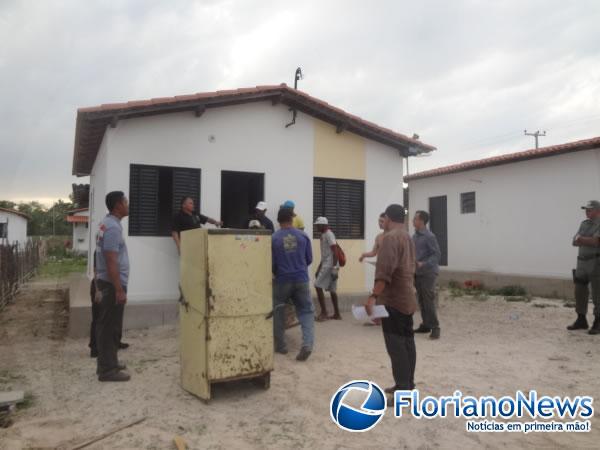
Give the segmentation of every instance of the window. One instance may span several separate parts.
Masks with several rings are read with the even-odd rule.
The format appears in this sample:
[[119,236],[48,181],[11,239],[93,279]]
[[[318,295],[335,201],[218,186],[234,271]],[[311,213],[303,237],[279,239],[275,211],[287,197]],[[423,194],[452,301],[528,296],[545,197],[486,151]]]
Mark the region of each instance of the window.
[[2,223],[0,223],[0,239],[4,239],[7,238],[8,234],[8,223],[6,222]]
[[461,202],[461,214],[475,213],[476,209],[476,203],[475,192],[469,192],[460,194]]
[[129,236],[169,236],[171,232],[171,224],[173,215],[179,210],[181,199],[186,196],[192,197],[197,208],[199,204],[200,190],[200,169],[196,169],[132,164],[130,168],[130,196]]
[[[364,239],[364,181],[326,178],[314,178],[313,191],[313,211],[314,219],[320,216],[327,217],[329,223],[338,239]],[[312,236],[318,237],[316,230]]]

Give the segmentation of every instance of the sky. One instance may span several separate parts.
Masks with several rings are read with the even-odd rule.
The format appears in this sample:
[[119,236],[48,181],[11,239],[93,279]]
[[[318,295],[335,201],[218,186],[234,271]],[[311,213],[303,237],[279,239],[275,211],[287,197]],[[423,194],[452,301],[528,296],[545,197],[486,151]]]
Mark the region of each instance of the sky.
[[455,163],[533,148],[534,139],[523,135],[523,131],[547,130],[539,145],[551,145],[600,135],[600,2],[595,0],[491,1],[460,0],[444,1],[376,1],[330,0],[287,2],[278,1],[90,0],[0,0],[0,199],[49,202],[70,195],[72,183],[86,183],[89,179],[71,176],[76,108],[107,103],[286,82],[292,86],[295,69],[301,65],[304,75],[300,89],[356,115],[411,136],[414,132],[438,150],[428,157],[411,158],[410,173]]

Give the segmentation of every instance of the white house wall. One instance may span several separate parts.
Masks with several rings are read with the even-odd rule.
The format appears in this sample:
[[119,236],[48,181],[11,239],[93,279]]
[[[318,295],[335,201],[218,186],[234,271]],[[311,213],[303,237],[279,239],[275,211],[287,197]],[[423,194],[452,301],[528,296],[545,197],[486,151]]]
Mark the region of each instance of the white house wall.
[[[447,195],[448,227],[448,271],[483,271],[511,275],[523,275],[552,278],[569,278],[575,264],[576,250],[571,244],[571,240],[584,216],[580,208],[587,200],[600,198],[600,149],[583,151],[417,180],[409,181],[411,213],[419,209],[428,210],[428,198],[436,196]],[[476,214],[460,214],[460,193],[476,191]]]
[[[308,234],[312,233],[313,135],[312,118],[299,113],[295,126],[284,128],[292,117],[284,105],[272,106],[270,102],[250,104],[209,109],[198,119],[192,112],[178,113],[119,121],[116,128],[107,128],[99,158],[96,162],[91,180],[94,202],[91,227],[93,234],[105,212],[104,195],[111,190],[121,190],[129,194],[129,165],[133,163],[197,168],[201,168],[201,212],[215,218],[220,218],[221,170],[227,170],[265,173],[265,199],[269,205],[268,215],[274,220],[278,205],[287,199],[294,199],[297,212],[306,218]],[[126,236],[131,262],[129,297],[132,302],[174,299],[178,298],[178,257],[175,245],[170,237],[136,237]],[[128,223],[126,218],[122,224],[127,235]],[[214,142],[209,142],[209,136],[214,136]]]
[[[366,175],[365,198],[365,245],[367,250],[371,250],[376,236],[381,232],[378,226],[379,215],[384,211],[387,206],[393,203],[403,204],[403,160],[398,151],[373,141],[366,140]],[[374,266],[366,263],[366,288],[371,289],[373,285],[374,273]]]
[[27,240],[27,220],[23,217],[17,214],[9,213],[11,212],[0,211],[0,223],[8,223],[7,236],[7,240],[9,244],[14,244],[16,241],[20,244],[25,244]]

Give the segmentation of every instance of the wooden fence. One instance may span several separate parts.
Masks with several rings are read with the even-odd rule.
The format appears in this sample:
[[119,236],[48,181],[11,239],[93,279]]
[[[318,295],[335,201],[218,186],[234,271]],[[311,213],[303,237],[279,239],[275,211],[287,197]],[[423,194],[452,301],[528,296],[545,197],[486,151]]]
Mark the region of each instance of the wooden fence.
[[33,276],[39,265],[44,261],[46,254],[46,242],[42,240],[29,240],[26,244],[0,245],[0,310],[15,296],[18,291],[20,285]]

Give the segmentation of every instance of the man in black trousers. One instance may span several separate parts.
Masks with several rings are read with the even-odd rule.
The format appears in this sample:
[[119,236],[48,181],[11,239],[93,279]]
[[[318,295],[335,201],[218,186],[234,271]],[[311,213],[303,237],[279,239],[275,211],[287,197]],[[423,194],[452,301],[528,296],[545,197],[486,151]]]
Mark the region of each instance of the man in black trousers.
[[413,327],[413,315],[417,308],[417,304],[414,284],[415,268],[415,249],[414,244],[404,225],[405,211],[402,205],[392,204],[385,210],[384,227],[385,233],[378,254],[373,292],[365,305],[367,313],[371,316],[373,306],[377,304],[384,305],[389,315],[381,320],[382,330],[387,351],[391,361],[392,371],[395,385],[385,389],[386,393],[392,395],[388,400],[388,406],[393,405],[393,391],[398,390],[411,390],[415,388],[414,377],[416,362],[416,351]]
[[124,306],[127,300],[127,286],[129,274],[129,262],[127,249],[123,236],[121,218],[128,216],[128,202],[123,192],[114,190],[106,195],[106,204],[109,214],[101,221],[96,241],[96,286],[101,295],[97,300],[96,341],[98,353],[97,362],[97,373],[99,381],[128,381],[131,377],[125,371],[125,366],[119,363],[117,356],[118,342],[117,336],[121,333]]
[[[95,275],[95,260],[96,254],[94,251],[94,277],[90,284],[90,294],[91,304],[92,320],[90,326],[90,338],[89,345],[91,358],[96,358],[98,355],[98,351],[96,341],[96,327],[99,311],[99,299],[96,301],[97,292]],[[129,347],[129,343],[122,342],[122,320],[118,331],[115,335],[116,342],[119,350],[126,349]]]

